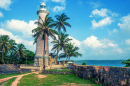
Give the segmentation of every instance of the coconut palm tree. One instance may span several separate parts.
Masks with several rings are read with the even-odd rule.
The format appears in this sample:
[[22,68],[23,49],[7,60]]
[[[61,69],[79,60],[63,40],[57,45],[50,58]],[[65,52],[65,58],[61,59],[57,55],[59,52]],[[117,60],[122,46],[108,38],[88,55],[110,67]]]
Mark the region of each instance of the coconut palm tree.
[[16,49],[16,47],[17,43],[16,45],[15,40],[11,40],[13,39],[9,40],[9,50],[11,51],[15,51]]
[[7,59],[9,65],[10,64],[14,64],[16,59],[17,59],[14,53],[16,52],[11,51],[8,55],[8,61]]
[[[62,28],[65,33],[66,31],[66,27],[65,26],[71,27],[71,25],[67,22],[65,21],[71,18],[67,17],[68,16],[64,14],[66,13],[62,13],[61,15],[57,15],[55,16],[57,21],[56,20],[54,24],[53,24],[55,27],[56,30],[57,28],[60,36],[61,34],[61,30]],[[57,55],[58,55],[59,51],[57,47]],[[57,60],[58,56],[57,56],[56,57],[56,63],[57,65]],[[60,40],[59,37],[58,35],[58,40]]]
[[14,62],[16,58],[16,56],[14,54],[17,48],[16,46],[17,44],[16,45],[15,40],[11,39],[9,41],[9,46],[8,59],[9,64],[10,63],[14,63]]
[[68,44],[70,40],[73,40],[68,38],[69,35],[62,32],[61,31],[61,35],[58,36],[59,40],[58,39],[51,42],[52,43],[54,44],[52,50],[54,50],[55,53],[57,50],[56,60],[55,58],[56,61],[56,65],[57,63],[58,55],[59,51],[63,50],[66,54],[67,52],[66,53],[67,44]]
[[18,59],[22,57],[25,57],[25,52],[24,52],[26,48],[25,47],[23,44],[18,44],[15,52],[15,57],[16,55],[17,59],[16,63],[18,63]]
[[[38,17],[42,20],[42,24],[41,22],[37,22],[35,23],[39,25],[39,27],[32,30],[32,33],[34,33],[33,38],[34,36],[34,43],[36,43],[38,38],[41,36],[42,36],[42,40],[44,40],[44,48],[43,52],[44,60],[44,67],[45,65],[45,48],[46,38],[50,36],[51,38],[55,39],[55,34],[58,34],[57,31],[51,29],[49,29],[53,27],[52,22],[53,24],[53,20],[50,16],[49,18],[48,15],[45,17],[45,21],[44,22],[40,16]],[[45,66],[44,69],[45,71]]]
[[25,56],[25,54],[24,50],[26,49],[24,45],[23,44],[19,44],[17,45],[16,54],[17,58],[20,58]]
[[61,27],[65,33],[66,31],[66,27],[65,26],[71,27],[71,25],[67,22],[65,21],[71,18],[67,17],[68,16],[64,14],[66,13],[62,13],[61,15],[57,15],[55,16],[57,20],[57,22],[56,20],[54,24],[53,24],[55,27],[56,30],[57,28],[60,35],[61,33]]
[[71,43],[67,45],[67,54],[65,53],[61,53],[59,56],[59,58],[66,58],[66,56],[69,61],[70,59],[70,57],[75,57],[82,56],[82,54],[81,54],[78,52],[76,52],[80,49],[78,47],[74,47]]
[[8,52],[9,48],[9,41],[8,43],[9,39],[9,36],[7,35],[4,35],[0,36],[0,50],[2,53],[2,60],[4,64],[4,55],[3,54]]

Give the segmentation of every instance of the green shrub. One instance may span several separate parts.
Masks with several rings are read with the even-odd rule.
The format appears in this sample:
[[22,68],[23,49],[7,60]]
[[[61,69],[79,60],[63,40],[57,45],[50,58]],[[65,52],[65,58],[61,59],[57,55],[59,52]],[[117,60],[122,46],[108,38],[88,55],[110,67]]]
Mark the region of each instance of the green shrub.
[[129,79],[127,79],[126,82],[127,86],[129,83]]
[[83,62],[82,65],[86,65],[86,62]]
[[92,78],[92,82],[95,83],[95,81],[99,80],[97,79],[99,78]]

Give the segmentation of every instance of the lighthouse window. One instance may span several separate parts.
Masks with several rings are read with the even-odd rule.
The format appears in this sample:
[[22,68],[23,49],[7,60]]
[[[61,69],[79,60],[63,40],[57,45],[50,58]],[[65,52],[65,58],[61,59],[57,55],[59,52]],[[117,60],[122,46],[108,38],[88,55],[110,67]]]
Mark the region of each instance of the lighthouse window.
[[43,5],[39,6],[42,8],[46,8],[47,7]]
[[43,8],[43,5],[39,6],[42,8]]

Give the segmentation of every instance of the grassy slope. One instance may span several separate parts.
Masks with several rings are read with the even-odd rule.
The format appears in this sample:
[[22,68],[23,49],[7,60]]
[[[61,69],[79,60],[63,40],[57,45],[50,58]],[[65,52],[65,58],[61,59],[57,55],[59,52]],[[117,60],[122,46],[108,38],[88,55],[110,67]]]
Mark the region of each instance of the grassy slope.
[[82,79],[77,77],[73,74],[67,74],[69,75],[65,74],[47,74],[47,77],[43,79],[38,79],[36,74],[31,74],[26,76],[25,76],[21,79],[19,84],[17,85],[20,86],[51,86],[62,85],[64,83],[69,83],[84,84],[93,84],[93,83],[85,79]]

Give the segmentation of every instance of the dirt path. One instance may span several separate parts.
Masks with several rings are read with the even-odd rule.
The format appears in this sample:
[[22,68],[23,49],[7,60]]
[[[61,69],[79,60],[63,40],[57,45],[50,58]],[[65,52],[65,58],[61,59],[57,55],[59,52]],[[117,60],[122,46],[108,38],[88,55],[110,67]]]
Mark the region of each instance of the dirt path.
[[19,84],[20,78],[21,80],[23,76],[35,73],[35,74],[39,74],[39,72],[31,72],[33,73],[28,73],[15,76],[5,78],[1,79],[0,78],[0,83],[3,82],[4,82],[12,78],[17,77],[14,82],[13,82],[11,86],[17,86],[18,82]]
[[[13,82],[11,86],[17,86],[17,85],[22,78],[23,76],[28,75],[33,73],[27,73],[27,74],[18,75],[14,82]],[[33,72],[34,73],[34,72]]]

